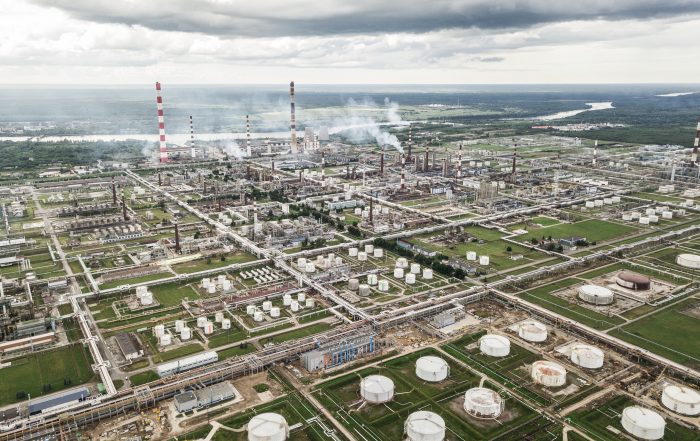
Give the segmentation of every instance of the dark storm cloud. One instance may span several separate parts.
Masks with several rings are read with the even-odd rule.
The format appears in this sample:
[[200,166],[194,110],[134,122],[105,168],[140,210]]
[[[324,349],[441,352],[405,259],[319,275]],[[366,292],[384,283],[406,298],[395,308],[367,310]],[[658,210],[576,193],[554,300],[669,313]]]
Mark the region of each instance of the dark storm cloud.
[[700,14],[700,0],[588,0],[578,1],[556,0],[415,0],[319,0],[276,0],[213,0],[196,2],[189,0],[116,1],[112,0],[31,0],[36,4],[58,8],[77,18],[96,22],[138,25],[157,30],[193,32],[234,37],[324,36],[350,34],[399,33],[421,33],[445,29],[464,28],[499,29],[526,28],[540,24],[579,20],[617,20],[661,18]]

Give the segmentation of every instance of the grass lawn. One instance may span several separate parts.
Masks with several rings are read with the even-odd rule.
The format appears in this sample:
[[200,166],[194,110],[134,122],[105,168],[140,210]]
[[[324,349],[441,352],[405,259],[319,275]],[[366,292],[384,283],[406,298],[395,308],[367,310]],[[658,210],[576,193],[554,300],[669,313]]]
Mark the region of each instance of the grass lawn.
[[[51,384],[50,393],[89,382],[94,378],[94,373],[90,366],[92,361],[86,348],[79,344],[53,350],[40,352],[13,360],[11,366],[0,369],[0,405],[10,404],[18,401],[15,394],[19,391],[23,391],[35,398],[44,394],[43,385]],[[70,380],[70,384],[64,385],[64,381]]]
[[158,375],[154,370],[149,370],[130,376],[131,386],[137,386],[153,381],[160,379]]
[[[591,219],[573,223],[563,223],[541,228],[536,231],[535,237],[550,236],[555,239],[576,236],[584,237],[590,242],[597,241],[597,242],[609,240],[634,232],[636,228],[629,226],[601,220]],[[529,238],[533,233],[528,233],[520,236]]]
[[276,343],[281,343],[287,341],[312,335],[318,333],[326,331],[332,328],[332,325],[327,323],[319,323],[313,325],[302,328],[297,329],[271,337],[268,339],[263,339],[266,341],[270,341]]
[[184,298],[187,298],[191,300],[197,299],[199,296],[197,292],[189,285],[182,285],[175,283],[169,283],[150,287],[149,289],[161,305],[165,307],[179,305]]
[[677,304],[611,332],[612,335],[695,369],[700,368],[700,340],[697,336],[700,325],[700,319],[683,312],[691,308],[700,309],[700,299],[687,299]]
[[187,274],[212,269],[225,267],[232,264],[250,262],[258,259],[254,256],[247,253],[242,253],[229,256],[226,256],[226,260],[222,261],[218,259],[212,259],[210,263],[207,263],[206,259],[199,259],[184,263],[173,265],[171,268],[180,274]]
[[219,360],[223,360],[229,358],[230,358],[247,354],[256,350],[255,346],[251,344],[247,344],[245,347],[237,346],[218,351],[217,351],[219,356]]
[[169,277],[173,277],[172,273],[166,272],[160,272],[153,274],[149,275],[140,277],[131,278],[115,280],[108,282],[100,284],[99,287],[102,290],[113,288],[123,285],[134,284],[156,280]]
[[203,347],[197,343],[192,343],[164,352],[158,354],[153,356],[152,359],[154,363],[159,363],[182,357],[202,351]]

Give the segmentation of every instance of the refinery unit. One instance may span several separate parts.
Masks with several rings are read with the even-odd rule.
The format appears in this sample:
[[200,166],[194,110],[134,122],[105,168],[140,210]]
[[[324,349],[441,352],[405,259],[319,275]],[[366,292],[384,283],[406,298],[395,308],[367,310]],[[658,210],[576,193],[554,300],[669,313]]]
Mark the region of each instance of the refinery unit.
[[[253,138],[254,113],[237,122],[246,132],[235,146],[196,139],[197,114],[188,116],[188,142],[178,146],[166,139],[167,87],[156,82],[157,157],[89,178],[41,180],[1,188],[3,235],[0,239],[0,376],[12,374],[17,383],[0,387],[0,440],[87,437],[113,439],[116,433],[158,427],[158,439],[212,439],[213,435],[260,441],[295,439],[447,441],[469,439],[666,439],[691,440],[700,438],[700,355],[692,337],[700,319],[700,194],[696,178],[698,138],[692,151],[669,151],[546,134],[488,136],[465,133],[454,136],[416,120],[389,129],[396,142],[351,142],[324,126],[302,127],[297,118],[295,82],[289,88],[289,134],[278,138]],[[135,424],[130,412],[151,422]]]

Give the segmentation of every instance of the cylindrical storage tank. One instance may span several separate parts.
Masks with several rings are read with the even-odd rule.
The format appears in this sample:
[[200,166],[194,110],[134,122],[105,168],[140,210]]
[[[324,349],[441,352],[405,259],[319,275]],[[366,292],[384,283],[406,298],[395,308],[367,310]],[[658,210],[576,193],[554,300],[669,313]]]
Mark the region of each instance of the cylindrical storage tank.
[[662,212],[662,218],[665,219],[672,219],[673,217],[673,212],[671,211],[666,211]]
[[304,302],[306,299],[306,293],[302,292],[297,294],[297,299],[299,302]]
[[149,306],[153,304],[153,295],[152,293],[147,291],[141,295],[140,300],[141,305],[145,306]]
[[383,206],[382,205],[381,213],[385,215],[388,214],[389,214],[390,210],[389,207]]
[[292,301],[292,296],[289,294],[285,294],[283,297],[283,305],[286,306],[290,306]]
[[217,283],[219,284],[223,284],[224,280],[226,280],[226,276],[224,275],[218,275],[217,279]]
[[357,215],[361,215],[362,213],[362,209],[358,207],[354,209],[354,214]]
[[398,268],[407,268],[409,264],[408,263],[407,259],[403,257],[399,257],[396,261],[395,267]]
[[595,208],[596,207],[602,207],[604,205],[604,201],[602,199],[598,199],[594,201]]
[[604,198],[603,201],[605,205],[612,205],[613,203],[613,202],[612,198]]
[[656,210],[653,208],[648,208],[645,210],[645,214],[648,215],[652,215],[656,213]]
[[409,415],[404,425],[404,430],[407,441],[443,441],[445,437],[446,427],[444,419],[437,414],[429,411],[418,411]]
[[395,278],[403,278],[404,276],[404,269],[402,268],[398,268],[398,267],[394,269],[394,273],[393,274]]
[[284,417],[276,413],[262,413],[251,418],[247,425],[248,437],[248,441],[286,441],[289,435],[289,427]]
[[600,286],[588,284],[581,286],[578,290],[578,297],[585,302],[597,305],[608,305],[613,303],[614,299],[613,293],[610,289]]
[[241,233],[243,236],[247,236],[249,232],[249,226],[247,225],[243,225],[241,228]]
[[336,267],[342,265],[342,261],[343,262],[341,257],[335,257],[334,262]]
[[384,250],[380,248],[375,248],[373,252],[373,257],[376,258],[382,258],[384,255]]
[[323,255],[318,255],[316,259],[316,263],[318,266],[322,266],[324,264],[325,258]]
[[504,408],[504,402],[502,398],[496,391],[487,388],[479,387],[466,390],[464,397],[464,409],[468,414],[477,418],[496,418],[501,415]]
[[656,215],[650,215],[648,218],[650,223],[658,223],[659,221],[659,217]]
[[255,311],[253,318],[255,322],[259,322],[263,321],[264,315],[265,314],[261,311]]
[[479,259],[479,264],[485,266],[489,265],[490,264],[490,260],[489,256],[487,256],[482,255]]
[[270,301],[264,301],[262,305],[263,312],[264,311],[269,311],[272,307],[272,302]]
[[356,278],[352,278],[348,280],[348,289],[355,291],[359,288],[359,279]]
[[639,218],[639,223],[644,225],[648,225],[650,222],[649,217],[644,216]]
[[429,280],[433,279],[433,270],[428,268],[424,268],[422,272],[422,275],[423,279]]
[[360,392],[362,399],[370,403],[385,403],[391,401],[394,395],[394,391],[395,389],[393,381],[387,377],[380,375],[370,375],[364,378],[363,378],[360,384]]
[[298,312],[299,310],[299,302],[295,300],[293,300],[290,305],[292,313],[293,312]]
[[202,328],[203,328],[207,321],[207,318],[205,317],[198,317],[197,320],[197,327]]
[[231,320],[227,318],[226,318],[222,320],[221,325],[222,329],[226,330],[231,329]]
[[221,323],[223,320],[224,316],[223,312],[216,312],[215,315],[215,322],[217,323]]
[[381,292],[385,292],[389,291],[389,284],[388,280],[384,279],[378,281],[378,290]]
[[154,335],[159,338],[164,335],[165,331],[165,329],[164,325],[160,324],[154,327]]
[[[257,309],[255,305],[252,305],[250,304],[246,306],[246,311],[247,315],[252,316],[253,316],[256,310]],[[199,327],[199,323],[198,321],[198,325]]]
[[544,342],[547,338],[547,329],[545,325],[539,322],[532,320],[528,320],[523,322],[518,325],[518,335],[525,340],[532,342]]
[[700,393],[696,390],[685,386],[669,385],[663,388],[661,400],[662,404],[669,409],[675,412],[683,415],[694,416],[700,415]]
[[618,273],[616,277],[616,283],[620,286],[630,289],[635,290],[649,290],[651,287],[651,279],[647,276],[637,273],[630,271],[623,271]]
[[372,254],[374,250],[374,245],[372,244],[365,244],[364,248],[364,252],[367,254]]
[[594,208],[595,206],[595,205],[594,201],[586,201],[585,206],[587,208]]
[[405,275],[405,283],[409,285],[412,285],[416,283],[416,276],[414,273],[410,273]]
[[480,349],[483,354],[494,357],[503,357],[508,355],[510,351],[510,340],[504,336],[492,334],[487,334],[480,338]]
[[170,334],[164,334],[159,338],[159,342],[161,346],[167,346],[171,344],[172,344],[172,338]]
[[474,251],[468,251],[466,254],[466,256],[467,260],[472,261],[476,261],[477,257],[477,253]]
[[685,253],[683,253],[678,255],[676,259],[676,263],[681,266],[688,268],[696,269],[700,269],[700,255]]
[[358,294],[365,297],[370,295],[371,291],[369,285],[365,284],[360,284],[358,290]]
[[305,269],[307,261],[307,259],[303,257],[299,257],[297,261],[297,267],[301,269]]
[[632,214],[630,213],[623,213],[622,215],[622,219],[625,221],[629,221],[632,220]]
[[305,270],[307,273],[311,273],[315,272],[316,268],[314,263],[312,262],[307,262],[305,269]]
[[201,281],[201,287],[206,289],[210,283],[210,278],[203,278]]
[[315,300],[312,298],[307,298],[305,301],[305,307],[308,308],[314,308],[315,306]]
[[621,424],[626,431],[637,438],[644,440],[657,440],[663,438],[666,424],[662,416],[653,410],[638,406],[631,406],[624,409],[622,413]]
[[210,284],[207,289],[207,292],[210,294],[214,294],[216,291],[216,285],[212,284]]
[[416,362],[416,367],[415,372],[418,377],[419,378],[425,381],[432,382],[439,382],[444,380],[448,377],[450,368],[447,362],[442,358],[435,356],[422,356]]
[[175,323],[175,331],[179,333],[185,326],[185,321],[183,320],[176,320]]
[[182,341],[186,341],[190,339],[191,339],[192,333],[191,328],[187,327],[184,327],[180,332],[180,338]]
[[225,291],[227,291],[231,290],[232,286],[232,285],[231,281],[227,279],[227,280],[224,281],[222,285],[222,289]]
[[375,274],[369,274],[367,277],[367,283],[370,285],[376,285],[378,281],[378,276]]
[[547,387],[558,387],[566,384],[566,371],[564,367],[557,363],[545,360],[541,360],[533,363],[531,369],[531,377],[538,383]]
[[276,318],[280,317],[280,308],[278,307],[272,307],[270,310],[270,315],[272,318]]
[[351,257],[357,257],[358,253],[358,248],[354,247],[352,247],[348,250],[350,258]]
[[604,352],[599,348],[586,344],[576,344],[571,347],[570,359],[573,363],[587,369],[598,369],[602,367],[604,362]]
[[367,261],[367,253],[365,252],[358,252],[358,257],[357,255],[358,261]]
[[414,274],[419,274],[421,270],[421,268],[420,264],[414,263],[413,262],[410,266],[410,272]]

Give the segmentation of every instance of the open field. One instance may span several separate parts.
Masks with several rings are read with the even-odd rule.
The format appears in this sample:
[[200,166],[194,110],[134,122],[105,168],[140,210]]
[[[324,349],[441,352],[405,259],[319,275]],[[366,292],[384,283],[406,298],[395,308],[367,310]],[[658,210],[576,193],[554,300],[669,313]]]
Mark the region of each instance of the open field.
[[[535,237],[546,236],[552,236],[553,240],[575,236],[584,237],[589,242],[599,242],[618,238],[636,231],[636,228],[629,226],[607,221],[592,219],[574,223],[563,223],[537,229]],[[529,232],[519,237],[528,238],[536,232]]]

